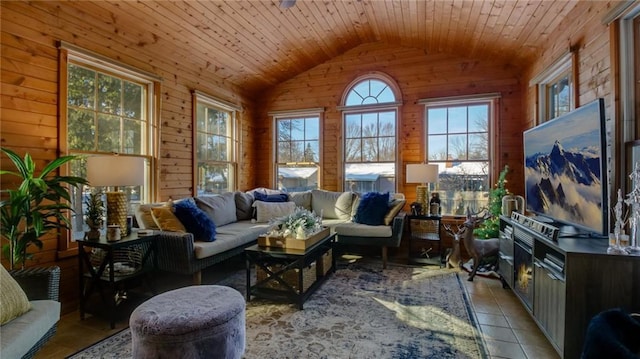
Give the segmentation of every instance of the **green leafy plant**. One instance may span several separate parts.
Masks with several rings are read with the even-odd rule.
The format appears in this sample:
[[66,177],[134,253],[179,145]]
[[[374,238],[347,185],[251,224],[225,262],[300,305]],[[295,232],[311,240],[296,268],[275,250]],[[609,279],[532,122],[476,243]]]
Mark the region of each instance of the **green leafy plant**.
[[497,238],[499,235],[499,217],[502,212],[502,198],[510,192],[506,188],[506,176],[509,170],[508,165],[506,165],[500,173],[495,187],[489,191],[489,201],[487,209],[491,216],[485,220],[474,230],[474,234],[478,239]]
[[[56,159],[49,163],[36,175],[36,164],[27,152],[23,159],[10,149],[0,148],[1,152],[7,156],[14,164],[16,171],[0,170],[0,175],[6,175],[18,177],[22,181],[16,189],[2,189],[2,199],[0,203],[0,234],[8,243],[2,245],[3,255],[10,260],[11,269],[18,263],[23,268],[26,260],[33,256],[26,251],[31,244],[41,249],[43,244],[40,238],[51,231],[61,228],[70,228],[71,224],[65,215],[65,211],[73,211],[68,203],[70,196],[67,186],[76,186],[89,183],[83,178],[79,177],[55,175],[55,171],[61,166],[77,158],[77,156],[64,156]],[[4,180],[4,187],[11,182]]]
[[90,232],[86,234],[89,239],[95,239],[99,238],[100,234],[99,229],[103,226],[104,222],[104,218],[105,210],[104,203],[102,200],[102,192],[91,192],[85,201],[86,208],[85,215],[85,220],[87,224],[90,229]]

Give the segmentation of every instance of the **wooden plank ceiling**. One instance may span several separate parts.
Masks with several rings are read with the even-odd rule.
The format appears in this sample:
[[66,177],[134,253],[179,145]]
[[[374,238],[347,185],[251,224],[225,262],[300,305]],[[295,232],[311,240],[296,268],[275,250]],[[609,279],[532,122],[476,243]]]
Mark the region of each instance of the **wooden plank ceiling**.
[[278,0],[266,0],[190,1],[91,1],[40,3],[44,7],[55,7],[55,11],[72,12],[76,17],[84,14],[97,15],[120,30],[113,35],[120,36],[132,46],[151,46],[169,52],[177,64],[189,62],[189,66],[209,71],[252,96],[364,43],[377,41],[423,49],[428,53],[450,53],[472,58],[491,59],[524,68],[533,60],[555,28],[576,5],[578,1],[502,0],[358,0],[334,1],[299,0],[290,8],[281,8]]

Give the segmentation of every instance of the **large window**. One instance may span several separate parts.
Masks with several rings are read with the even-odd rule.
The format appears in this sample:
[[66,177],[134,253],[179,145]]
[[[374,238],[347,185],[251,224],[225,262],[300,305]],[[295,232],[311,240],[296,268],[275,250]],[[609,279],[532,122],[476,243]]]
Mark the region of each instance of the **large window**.
[[[65,65],[62,71],[66,81],[60,81],[67,86],[62,90],[61,113],[62,150],[68,154],[81,155],[84,160],[72,162],[69,171],[71,175],[86,177],[86,156],[116,154],[145,158],[145,183],[141,186],[120,187],[127,195],[129,202],[133,205],[147,201],[151,198],[152,182],[150,170],[153,159],[153,144],[154,110],[153,95],[155,87],[158,83],[155,78],[124,67],[74,48],[61,46],[61,60]],[[87,187],[77,190],[72,188],[72,206],[75,212],[72,219],[72,238],[76,239],[83,236],[87,229],[84,219],[84,202],[91,190],[104,192],[112,188]]]
[[319,188],[320,158],[320,115],[316,113],[301,114],[283,114],[275,116],[276,140],[276,181],[278,189],[291,192],[302,191]]
[[238,108],[234,105],[212,98],[194,91],[195,125],[195,140],[194,149],[196,196],[208,195],[234,191],[236,187],[236,177],[238,142],[236,115]]
[[488,192],[490,188],[490,130],[494,115],[493,100],[488,98],[421,101],[425,106],[426,139],[427,147],[427,163],[439,165],[439,179],[437,184],[433,184],[431,189],[439,192],[443,214],[458,215],[463,215],[468,207],[476,211],[488,205]]
[[343,118],[344,144],[344,189],[359,192],[366,192],[375,191],[392,193],[396,191],[397,131],[397,97],[391,79],[379,76],[375,76],[357,80],[353,86],[349,87],[344,97]]

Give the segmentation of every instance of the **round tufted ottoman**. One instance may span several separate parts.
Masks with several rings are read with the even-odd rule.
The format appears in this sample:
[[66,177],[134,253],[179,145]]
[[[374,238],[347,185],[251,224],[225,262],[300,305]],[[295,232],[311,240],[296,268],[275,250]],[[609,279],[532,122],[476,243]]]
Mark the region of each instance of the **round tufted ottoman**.
[[129,321],[132,338],[132,354],[134,358],[241,358],[245,349],[245,299],[237,290],[229,287],[213,285],[201,285],[177,289],[160,294],[143,303],[133,311]]

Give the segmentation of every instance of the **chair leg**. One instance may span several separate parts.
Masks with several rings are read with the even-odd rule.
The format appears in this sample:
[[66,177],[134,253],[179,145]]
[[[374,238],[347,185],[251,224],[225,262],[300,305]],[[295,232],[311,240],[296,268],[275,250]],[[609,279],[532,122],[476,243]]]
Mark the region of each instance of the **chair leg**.
[[387,246],[383,246],[382,249],[383,268],[384,269],[388,268],[387,267],[387,256],[388,250]]
[[194,286],[195,285],[200,285],[202,284],[202,280],[201,271],[198,271],[194,273],[192,278]]

